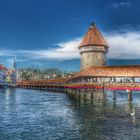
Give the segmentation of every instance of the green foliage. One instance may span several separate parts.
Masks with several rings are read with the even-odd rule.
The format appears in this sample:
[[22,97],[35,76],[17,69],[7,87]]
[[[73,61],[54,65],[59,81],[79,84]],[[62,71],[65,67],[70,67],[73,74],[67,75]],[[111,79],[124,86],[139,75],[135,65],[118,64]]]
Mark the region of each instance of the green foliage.
[[19,76],[21,76],[23,80],[29,80],[31,77],[32,76],[30,71],[22,71],[21,75]]
[[21,80],[34,80],[38,79],[36,80],[49,79],[56,78],[67,77],[71,76],[74,72],[72,72],[62,71],[56,68],[47,69],[43,70],[37,69],[25,68],[27,69],[19,69],[19,76]]

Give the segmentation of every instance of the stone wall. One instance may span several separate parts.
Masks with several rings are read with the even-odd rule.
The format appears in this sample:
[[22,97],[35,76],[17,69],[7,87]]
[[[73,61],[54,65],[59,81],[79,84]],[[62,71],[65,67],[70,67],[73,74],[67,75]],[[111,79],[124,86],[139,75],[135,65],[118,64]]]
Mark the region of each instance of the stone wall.
[[81,69],[84,69],[85,67],[94,66],[101,66],[106,65],[106,60],[105,53],[103,52],[84,52],[82,53],[81,54]]

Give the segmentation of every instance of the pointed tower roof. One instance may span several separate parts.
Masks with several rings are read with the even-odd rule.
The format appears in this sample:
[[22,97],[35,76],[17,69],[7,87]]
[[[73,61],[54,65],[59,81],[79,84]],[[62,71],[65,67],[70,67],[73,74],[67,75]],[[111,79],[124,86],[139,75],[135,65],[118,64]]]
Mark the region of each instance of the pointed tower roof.
[[16,57],[14,57],[13,62],[12,70],[14,70],[15,72],[16,68]]
[[92,23],[89,29],[88,30],[88,31],[85,35],[81,43],[80,44],[79,48],[85,46],[92,46],[90,45],[99,46],[103,46],[108,47],[108,45],[106,41],[98,29],[94,23]]

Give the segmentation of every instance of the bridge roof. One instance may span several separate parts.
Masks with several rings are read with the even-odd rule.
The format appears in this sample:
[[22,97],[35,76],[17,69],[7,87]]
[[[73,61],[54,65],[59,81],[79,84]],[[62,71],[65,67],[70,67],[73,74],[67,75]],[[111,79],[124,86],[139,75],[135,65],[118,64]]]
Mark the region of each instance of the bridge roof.
[[98,77],[124,77],[122,76],[127,77],[140,77],[140,66],[99,66],[95,67],[95,66],[93,67],[89,67],[81,71],[72,77],[73,78],[80,77],[91,76],[95,77],[93,76]]
[[67,78],[54,78],[54,79],[40,80],[23,80],[20,82],[19,80],[18,84],[32,84],[30,85],[34,84],[38,84],[42,85],[47,84],[57,84],[58,83],[59,84],[64,83],[69,79]]
[[85,35],[79,47],[79,48],[85,46],[92,46],[90,45],[95,46],[103,46],[108,47],[108,45],[106,41],[103,36],[94,23],[92,23],[88,30],[88,31]]
[[140,66],[99,66],[95,67],[89,67],[77,73],[70,78],[57,78],[45,80],[36,80],[22,81],[20,82],[19,80],[18,84],[31,85],[42,85],[51,84],[49,85],[53,84],[55,85],[56,84],[61,84],[61,83],[63,84],[68,81],[72,81],[70,80],[75,79],[79,77],[140,77]]

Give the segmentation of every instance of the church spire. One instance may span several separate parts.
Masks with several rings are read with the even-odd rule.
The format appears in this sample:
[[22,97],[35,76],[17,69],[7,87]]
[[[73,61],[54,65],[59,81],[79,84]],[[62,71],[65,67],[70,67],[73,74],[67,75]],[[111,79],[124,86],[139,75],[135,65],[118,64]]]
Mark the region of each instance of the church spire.
[[13,64],[13,69],[16,70],[16,57],[14,57]]

